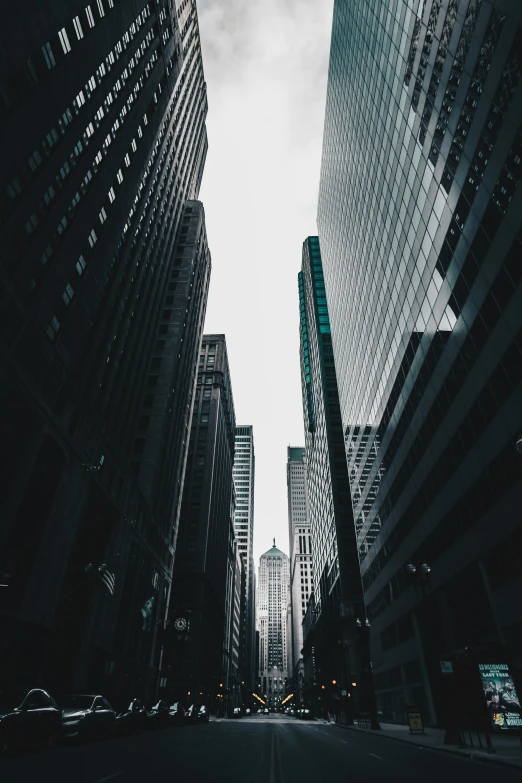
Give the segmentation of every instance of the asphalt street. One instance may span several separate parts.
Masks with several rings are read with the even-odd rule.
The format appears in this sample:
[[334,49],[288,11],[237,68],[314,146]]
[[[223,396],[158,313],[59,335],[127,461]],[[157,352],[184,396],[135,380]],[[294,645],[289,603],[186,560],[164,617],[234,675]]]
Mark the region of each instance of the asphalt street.
[[520,783],[520,771],[421,748],[375,735],[345,730],[334,725],[302,721],[275,715],[230,720],[214,720],[205,725],[171,728],[130,737],[55,748],[45,752],[19,756],[0,762],[0,782],[5,783],[106,783],[151,783],[162,780],[189,783],[315,783],[339,781],[378,783],[386,780],[416,783],[448,783],[471,780],[475,783],[488,783],[499,776],[503,783]]

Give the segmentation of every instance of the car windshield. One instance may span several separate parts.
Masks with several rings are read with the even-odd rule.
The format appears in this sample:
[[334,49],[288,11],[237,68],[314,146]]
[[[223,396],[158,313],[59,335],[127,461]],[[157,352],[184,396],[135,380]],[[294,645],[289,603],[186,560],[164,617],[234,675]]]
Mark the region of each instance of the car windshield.
[[65,708],[72,708],[80,710],[87,709],[91,708],[95,697],[90,695],[70,695],[62,697],[64,698],[61,701],[61,706]]
[[18,689],[11,690],[0,692],[0,710],[13,710],[21,705],[27,693],[25,690]]

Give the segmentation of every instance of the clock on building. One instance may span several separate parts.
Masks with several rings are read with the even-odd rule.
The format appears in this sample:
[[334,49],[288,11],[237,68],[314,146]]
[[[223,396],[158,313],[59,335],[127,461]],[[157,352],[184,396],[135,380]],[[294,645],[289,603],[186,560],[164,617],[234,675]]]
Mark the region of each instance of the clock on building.
[[183,617],[178,617],[174,622],[174,626],[176,630],[176,631],[181,632],[185,631],[187,628],[187,620]]

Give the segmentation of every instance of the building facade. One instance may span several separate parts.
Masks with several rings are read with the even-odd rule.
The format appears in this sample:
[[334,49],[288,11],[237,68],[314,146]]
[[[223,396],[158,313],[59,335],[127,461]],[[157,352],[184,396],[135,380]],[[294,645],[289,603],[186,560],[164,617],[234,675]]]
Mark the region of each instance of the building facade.
[[239,553],[243,561],[243,567],[245,574],[245,594],[243,598],[243,614],[241,636],[241,668],[246,689],[251,691],[257,676],[255,665],[255,581],[253,551],[254,513],[255,458],[253,430],[252,425],[242,426],[237,425],[235,436],[235,449],[233,473],[236,501],[234,519],[234,527]]
[[[306,456],[304,447],[288,447],[287,456],[287,487],[290,558],[291,634],[287,640],[289,651],[289,675],[294,679],[294,690],[298,689],[301,693],[304,674],[302,655],[303,637],[302,624],[310,595],[313,590],[313,576],[308,501]],[[302,698],[297,698],[301,704]]]
[[207,148],[205,121],[207,106],[195,3],[100,0],[88,7],[76,0],[67,4],[28,2],[22,10],[12,1],[3,9],[1,110],[3,146],[10,151],[3,162],[0,184],[0,309],[1,435],[6,448],[1,470],[6,486],[1,498],[0,561],[3,582],[0,639],[1,671],[9,681],[38,678],[56,690],[101,689],[117,702],[131,694],[153,699],[160,653],[159,635],[168,602],[193,399],[195,373],[205,311],[210,269],[203,210],[197,199]]
[[287,665],[287,606],[289,582],[289,558],[276,547],[274,538],[274,546],[263,554],[260,559],[258,576],[259,580],[257,616],[259,635],[259,672],[260,696],[266,700],[269,706],[276,707],[284,698],[286,680],[288,676]]
[[314,576],[312,618],[308,623],[308,633],[304,641],[304,658],[313,658],[321,682],[307,681],[308,698],[317,684],[325,686],[320,706],[338,714],[343,721],[358,713],[372,711],[372,684],[355,529],[336,378],[331,335],[318,237],[309,237],[303,244],[302,268],[298,278],[300,313],[300,352],[303,412],[306,444],[306,478],[309,522]]
[[[162,675],[165,680],[165,698],[180,698],[184,702],[195,692],[203,702],[215,704],[217,693],[225,693],[231,666],[231,650],[235,643],[234,613],[235,601],[234,596],[237,566],[233,524],[234,506],[233,469],[235,426],[235,417],[225,335],[204,335],[202,341],[182,503],[174,566],[169,618],[170,641],[165,650]],[[176,619],[180,614],[189,620],[189,629],[178,637],[176,633]]]
[[368,620],[371,624],[372,656],[380,709],[388,719],[402,720],[405,704],[417,703],[428,723],[445,724],[452,713],[439,660],[461,660],[465,648],[470,667],[485,659],[507,661],[519,678],[522,667],[522,608],[516,598],[522,586],[521,457],[515,446],[522,430],[521,354],[522,102],[521,58],[522,7],[504,0],[390,1],[376,3],[335,0],[318,215],[324,273]]

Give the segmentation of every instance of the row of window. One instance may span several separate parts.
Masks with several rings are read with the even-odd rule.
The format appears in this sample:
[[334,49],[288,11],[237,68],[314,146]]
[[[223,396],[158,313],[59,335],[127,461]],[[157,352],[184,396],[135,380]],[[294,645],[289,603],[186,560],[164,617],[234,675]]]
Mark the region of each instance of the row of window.
[[[124,238],[133,215],[137,209],[141,195],[146,192],[145,186],[148,178],[152,172],[161,143],[166,130],[175,108],[175,104],[171,102],[170,109],[166,114],[163,120],[155,145],[151,152],[145,173],[140,184],[139,189],[125,227],[123,237]],[[48,334],[52,340],[57,332],[56,325],[60,328],[60,321],[54,316],[54,323],[51,321],[52,330],[48,330]],[[144,206],[141,213],[140,224],[135,233],[134,244],[136,244],[136,240],[146,208],[151,196],[149,195],[147,202]],[[144,116],[144,125],[148,123],[147,113],[153,112],[156,104],[156,94],[147,112]],[[94,229],[89,236],[89,245],[92,250],[97,238]],[[120,185],[123,181],[123,176],[121,170],[117,173],[117,180]],[[158,175],[150,186],[150,192],[151,194]],[[166,147],[159,163],[160,166],[166,154]],[[82,267],[82,272],[85,267],[85,260],[80,264]],[[109,200],[112,203],[111,195],[112,187],[109,193]],[[186,77],[186,73],[180,78],[184,82]],[[195,72],[192,76],[192,82],[195,77]],[[138,135],[141,136],[139,132],[142,128],[138,128]],[[77,263],[77,271],[80,274]],[[115,266],[113,262],[111,269]],[[101,302],[100,298],[97,307]],[[124,243],[120,243],[120,251],[122,244]]]
[[[84,87],[57,121],[58,132],[55,125],[47,134],[37,149],[36,148],[22,168],[12,179],[6,189],[1,207],[2,220],[5,220],[14,207],[14,202],[36,175],[44,160],[50,158],[54,147],[61,137],[65,136],[68,128],[75,116],[79,115],[81,109],[92,97],[98,85],[100,85],[151,13],[148,4],[107,56],[100,64],[93,75],[88,79]],[[91,134],[92,122],[75,147],[75,154],[81,152]],[[120,88],[117,83],[114,89],[108,95],[103,104],[106,111],[111,102],[116,99]],[[144,51],[144,41],[137,49],[129,64],[131,71],[134,66],[133,60],[143,55]],[[94,120],[99,126],[99,112],[103,117],[103,108],[99,108]],[[46,193],[47,199],[52,200],[55,194],[49,188]],[[151,32],[148,44],[153,40],[154,36]],[[123,75],[123,84],[129,75]]]
[[[67,29],[64,27],[54,36],[30,56],[24,64],[0,84],[0,94],[4,110],[11,113],[21,100],[23,100],[58,63],[62,61],[71,50],[70,38]],[[85,8],[84,16],[76,16],[73,21],[71,37],[81,40],[87,32],[95,27],[96,21],[90,4]],[[108,10],[112,9],[118,0],[96,0],[97,17],[101,20],[105,15],[104,1]]]

